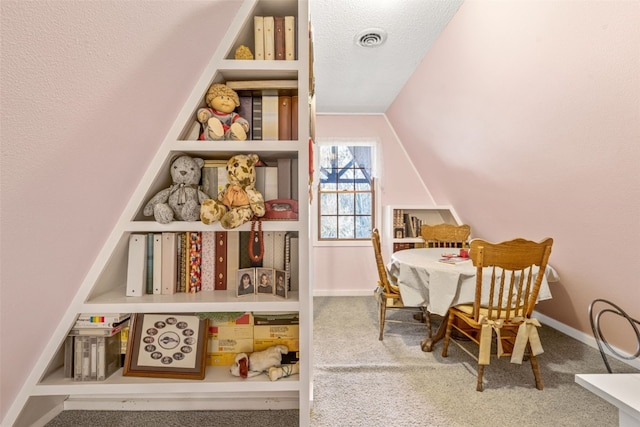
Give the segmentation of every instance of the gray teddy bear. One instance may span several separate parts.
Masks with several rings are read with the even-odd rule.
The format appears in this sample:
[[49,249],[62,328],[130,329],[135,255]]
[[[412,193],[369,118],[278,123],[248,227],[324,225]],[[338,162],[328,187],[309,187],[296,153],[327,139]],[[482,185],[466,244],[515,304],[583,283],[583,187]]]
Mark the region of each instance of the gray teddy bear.
[[145,206],[143,212],[145,216],[153,216],[158,223],[167,224],[174,220],[189,221],[195,221],[200,219],[200,208],[203,201],[210,197],[199,189],[199,184],[204,160],[200,158],[193,158],[186,155],[182,155],[171,162],[170,171],[173,184],[168,188],[157,193]]

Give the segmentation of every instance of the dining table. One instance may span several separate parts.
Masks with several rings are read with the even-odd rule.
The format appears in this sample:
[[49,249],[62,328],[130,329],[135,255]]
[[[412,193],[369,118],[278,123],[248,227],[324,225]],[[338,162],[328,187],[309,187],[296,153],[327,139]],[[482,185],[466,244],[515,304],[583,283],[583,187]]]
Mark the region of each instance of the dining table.
[[[435,335],[431,335],[431,330],[421,344],[422,351],[431,352],[434,344],[444,338],[448,317],[448,309],[458,304],[469,304],[474,302],[476,285],[476,268],[470,258],[462,259],[457,256],[459,249],[451,248],[416,248],[401,250],[394,252],[388,265],[388,270],[392,280],[398,285],[404,306],[426,307],[429,313],[444,317]],[[552,298],[549,283],[559,281],[559,276],[553,267],[547,265],[538,296],[537,302]],[[491,275],[483,274],[488,282]]]

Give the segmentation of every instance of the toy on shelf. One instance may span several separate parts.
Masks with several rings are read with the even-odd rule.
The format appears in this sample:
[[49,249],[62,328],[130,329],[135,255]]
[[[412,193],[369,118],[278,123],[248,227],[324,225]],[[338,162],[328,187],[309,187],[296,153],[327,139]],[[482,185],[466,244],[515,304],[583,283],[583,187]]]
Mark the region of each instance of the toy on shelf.
[[210,197],[198,188],[201,175],[201,169],[204,163],[203,159],[183,155],[178,157],[171,162],[170,171],[172,182],[171,186],[158,192],[146,205],[142,211],[145,216],[153,216],[158,223],[165,224],[171,223],[174,219],[184,221],[195,221],[199,219],[201,203]]
[[200,140],[232,140],[243,141],[247,139],[247,134],[250,129],[248,121],[234,110],[241,104],[239,98],[236,92],[224,84],[217,83],[210,86],[205,96],[205,101],[208,107],[198,108],[197,115],[197,120],[201,125],[202,132],[199,137]]
[[230,370],[232,375],[244,378],[248,378],[256,376],[266,372],[272,381],[299,373],[299,363],[288,365],[282,365],[282,355],[288,354],[288,347],[284,345],[275,345],[264,350],[252,353],[248,355],[245,353],[240,353],[236,355],[235,361]]
[[228,183],[224,189],[218,194],[217,199],[208,199],[203,202],[200,211],[200,217],[203,223],[209,224],[219,221],[224,229],[233,229],[249,221],[254,217],[262,217],[265,213],[265,204],[263,196],[255,187],[256,174],[255,167],[259,160],[258,154],[238,154],[229,159],[226,166]]

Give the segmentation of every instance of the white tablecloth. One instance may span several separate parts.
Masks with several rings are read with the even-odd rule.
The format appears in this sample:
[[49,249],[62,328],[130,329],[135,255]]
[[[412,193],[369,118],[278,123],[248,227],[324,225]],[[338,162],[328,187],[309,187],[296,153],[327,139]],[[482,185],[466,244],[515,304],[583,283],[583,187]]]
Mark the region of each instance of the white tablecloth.
[[[453,250],[445,248],[421,248],[402,250],[394,253],[388,267],[391,279],[398,284],[403,302],[406,306],[426,306],[430,313],[445,316],[450,306],[465,303],[473,303],[475,295],[476,276],[476,269],[470,260],[455,265],[443,263],[438,261],[444,254]],[[538,296],[538,301],[546,300],[552,298],[548,283],[558,281],[559,277],[553,268],[548,265]],[[482,275],[489,281],[490,277],[486,273]],[[483,291],[483,301],[485,296]]]

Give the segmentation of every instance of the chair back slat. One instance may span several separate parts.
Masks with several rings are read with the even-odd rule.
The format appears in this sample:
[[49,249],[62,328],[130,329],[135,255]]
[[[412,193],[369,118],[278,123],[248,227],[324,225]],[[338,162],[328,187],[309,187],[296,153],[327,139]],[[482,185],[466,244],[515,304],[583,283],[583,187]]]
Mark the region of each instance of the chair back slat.
[[[520,238],[500,243],[492,243],[479,239],[472,240],[470,244],[470,256],[477,271],[476,278],[476,289],[473,314],[478,321],[481,311],[490,319],[502,319],[506,321],[519,317],[530,317],[536,302],[553,243],[553,239],[549,238],[538,243]],[[487,299],[483,299],[483,287],[486,288]]]
[[397,286],[391,284],[388,277],[388,272],[382,257],[380,236],[379,231],[376,227],[372,232],[372,245],[374,250],[375,256],[379,279],[379,282],[385,293],[392,293],[396,294],[399,293]]
[[448,247],[455,248],[461,248],[465,246],[470,234],[470,226],[465,224],[461,225],[457,225],[442,223],[443,224],[431,225],[421,225],[420,234],[425,241],[426,247],[440,247],[444,248]]

